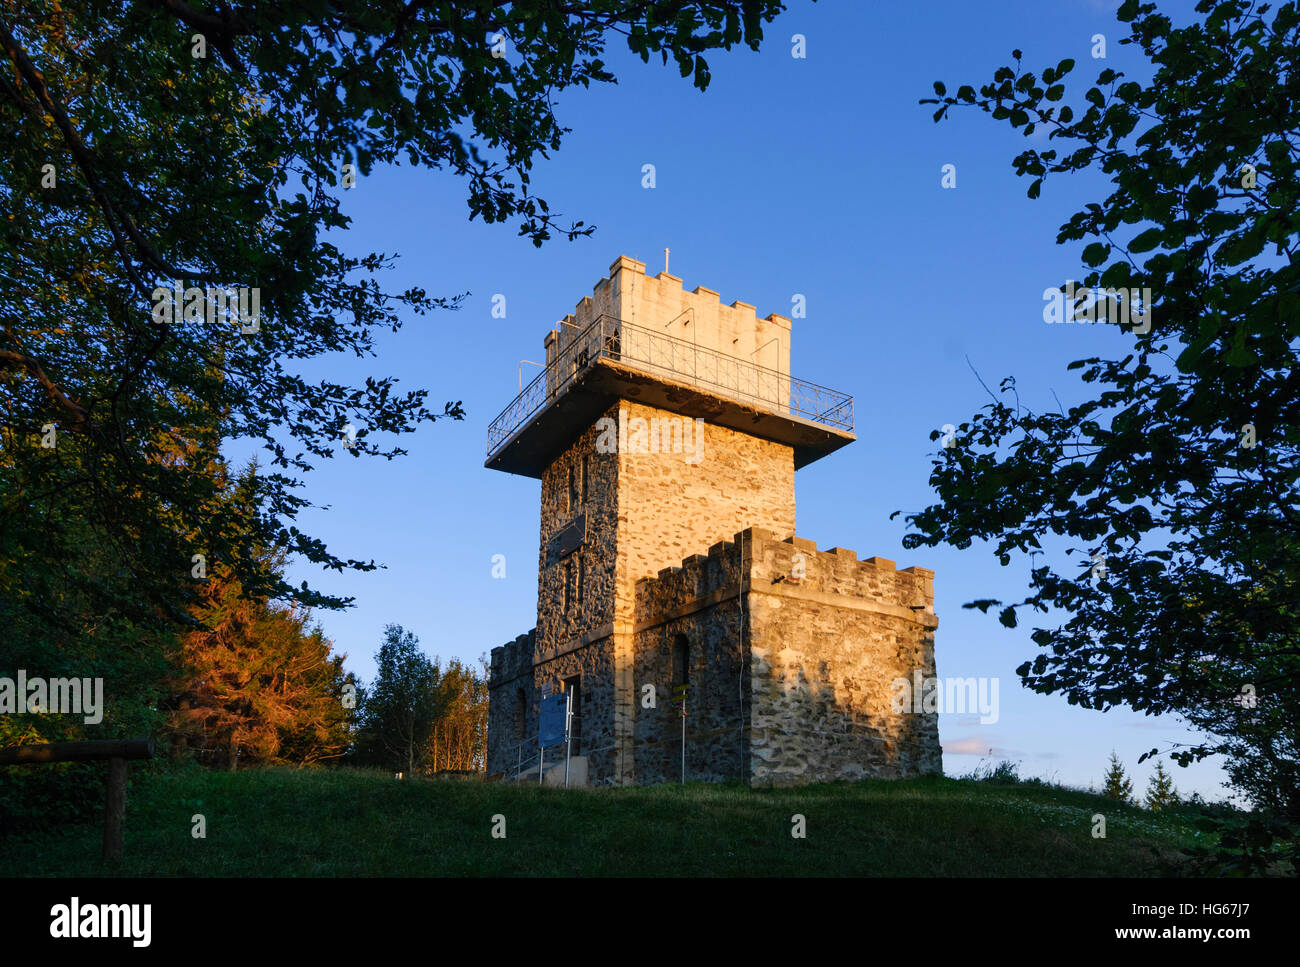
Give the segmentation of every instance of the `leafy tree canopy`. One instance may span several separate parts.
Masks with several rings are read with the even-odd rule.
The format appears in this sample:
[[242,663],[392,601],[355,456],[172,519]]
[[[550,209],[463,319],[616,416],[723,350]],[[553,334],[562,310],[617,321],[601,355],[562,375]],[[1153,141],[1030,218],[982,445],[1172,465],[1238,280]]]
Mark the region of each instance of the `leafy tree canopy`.
[[1094,169],[1110,178],[1110,195],[1075,212],[1060,228],[1057,243],[1083,243],[1084,287],[1119,290],[1102,300],[1148,311],[1150,322],[1117,330],[1118,358],[1086,358],[1069,364],[1091,388],[1091,398],[1065,412],[1027,408],[1008,377],[998,398],[959,427],[960,447],[943,449],[930,478],[940,502],[910,515],[905,547],[990,540],[1002,565],[1052,536],[1084,559],[1072,568],[1034,567],[1028,595],[1017,603],[982,598],[966,607],[998,608],[1002,623],[1015,628],[1023,611],[1069,615],[1061,624],[1032,630],[1041,654],[1018,669],[1028,687],[1096,710],[1124,705],[1150,713],[1180,713],[1213,737],[1177,753],[1181,761],[1226,751],[1241,768],[1268,775],[1257,798],[1300,815],[1300,788],[1295,767],[1300,720],[1300,507],[1300,367],[1296,366],[1300,316],[1300,70],[1300,16],[1294,1],[1273,6],[1237,0],[1200,0],[1200,21],[1178,28],[1152,4],[1126,0],[1117,13],[1155,72],[1146,84],[1105,66],[1079,101],[1066,97],[1072,59],[1033,72],[1023,67],[1020,50],[982,86],[935,84],[938,121],[955,108],[976,107],[1027,135],[1045,130],[1048,139],[1014,159],[1034,199],[1048,177]]
[[[564,131],[552,108],[556,92],[615,79],[601,59],[611,33],[644,59],[671,60],[702,89],[709,82],[708,51],[760,43],[762,28],[783,6],[776,0],[587,0],[573,3],[308,1],[289,4],[187,0],[0,0],[0,152],[0,390],[5,458],[0,465],[0,559],[75,559],[79,520],[105,532],[129,596],[90,573],[77,578],[117,608],[149,619],[161,602],[174,617],[186,614],[174,591],[198,554],[237,571],[246,592],[296,597],[308,606],[342,607],[347,600],[289,587],[248,549],[255,544],[285,548],[327,568],[370,569],[374,562],[339,558],[293,522],[308,502],[300,487],[313,462],[337,454],[393,457],[403,452],[376,437],[412,432],[423,422],[463,416],[459,402],[429,409],[424,389],[401,390],[393,379],[374,375],[359,387],[302,375],[302,363],[337,352],[372,357],[375,332],[399,327],[404,317],[457,306],[461,295],[384,291],[378,280],[392,253],[349,254],[333,240],[347,225],[339,193],[378,164],[409,164],[452,171],[466,181],[469,217],[515,224],[533,243],[590,232],[581,221],[563,225],[529,184],[533,161],[557,149]],[[212,428],[206,457],[221,440],[251,438],[270,452],[253,513],[233,523],[212,513],[219,484],[191,463],[167,458],[197,438],[196,426]],[[55,622],[59,601],[23,592],[23,606]],[[356,442],[341,447],[351,423]]]

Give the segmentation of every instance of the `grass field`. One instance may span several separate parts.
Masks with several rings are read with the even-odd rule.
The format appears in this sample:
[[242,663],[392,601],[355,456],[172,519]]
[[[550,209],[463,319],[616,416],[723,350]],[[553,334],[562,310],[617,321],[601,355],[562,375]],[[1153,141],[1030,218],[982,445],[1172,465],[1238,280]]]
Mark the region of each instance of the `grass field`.
[[[365,771],[268,769],[231,773],[161,767],[133,769],[128,805],[126,857],[118,867],[99,861],[101,828],[92,824],[8,839],[0,853],[0,876],[592,876],[1143,876],[1175,873],[1179,848],[1198,841],[1188,814],[1153,814],[1062,787],[941,778],[828,784],[792,789],[762,790],[711,784],[569,791],[473,781],[396,780],[389,774]],[[1106,838],[1092,837],[1092,816],[1106,815]],[[194,815],[206,817],[206,839],[192,837]],[[805,816],[806,838],[792,837],[794,814]],[[504,817],[505,838],[493,838],[494,816]]]

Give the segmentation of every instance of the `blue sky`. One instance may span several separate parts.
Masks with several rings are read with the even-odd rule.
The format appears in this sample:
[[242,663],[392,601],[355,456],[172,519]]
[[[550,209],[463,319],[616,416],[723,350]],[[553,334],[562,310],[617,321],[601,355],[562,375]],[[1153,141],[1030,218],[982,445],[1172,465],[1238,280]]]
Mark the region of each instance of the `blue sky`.
[[[446,400],[463,400],[466,421],[436,423],[401,441],[411,454],[394,462],[337,458],[310,474],[307,494],[326,508],[305,514],[300,522],[342,557],[375,558],[385,570],[345,576],[298,567],[291,576],[357,599],[353,610],[317,616],[352,670],[369,680],[385,623],[397,622],[416,633],[428,653],[471,660],[535,625],[539,483],[482,468],[487,425],[516,393],[519,360],[542,358],[542,336],[586,294],[619,253],[637,257],[656,273],[669,246],[673,274],[759,308],[789,315],[795,293],[806,296],[807,317],[794,322],[791,372],[855,396],[858,442],[797,474],[798,533],[826,548],[836,545],[935,569],[938,674],[1000,678],[1000,721],[989,726],[956,714],[940,716],[946,772],[961,775],[985,759],[1018,761],[1022,772],[1083,786],[1098,782],[1113,748],[1143,791],[1153,763],[1136,764],[1140,752],[1189,737],[1176,721],[1085,710],[1021,689],[1013,669],[1037,653],[1026,626],[1011,630],[961,604],[979,597],[1023,597],[1030,562],[1000,568],[987,548],[903,550],[904,522],[888,515],[929,504],[930,430],[969,418],[988,399],[966,358],[991,386],[1014,374],[1026,405],[1038,408],[1082,399],[1081,385],[1065,365],[1086,355],[1123,352],[1116,327],[1048,326],[1042,321],[1043,289],[1082,275],[1078,248],[1055,245],[1056,228],[1083,202],[1101,198],[1106,184],[1092,174],[1047,182],[1041,199],[1029,201],[1009,162],[1024,146],[1024,136],[972,109],[938,125],[918,99],[932,95],[933,80],[980,85],[1020,47],[1031,70],[1075,58],[1067,103],[1074,103],[1105,66],[1146,76],[1108,2],[1085,0],[899,3],[790,1],[759,51],[711,55],[712,85],[702,95],[671,66],[640,63],[616,43],[607,59],[621,83],[559,96],[558,117],[571,131],[559,152],[536,169],[534,189],[565,215],[598,226],[594,237],[535,248],[506,226],[467,222],[464,185],[445,174],[401,167],[374,171],[345,194],[349,251],[398,253],[401,260],[383,282],[393,291],[416,284],[435,294],[471,293],[459,311],[409,319],[400,333],[381,335],[378,360],[331,359],[330,375],[358,382],[368,375],[396,375],[404,387],[427,387],[435,410]],[[1206,764],[1172,771],[1179,789],[1222,798],[1220,769]],[[1161,4],[1178,22],[1193,14],[1186,2]],[[957,166],[957,188],[940,187],[944,164]],[[1106,60],[1089,56],[1097,32],[1107,37]],[[494,554],[506,555],[506,579],[490,576]],[[641,188],[644,164],[656,165],[656,188]],[[806,37],[806,58],[791,57],[793,34]],[[506,298],[506,319],[491,317],[496,294]]]

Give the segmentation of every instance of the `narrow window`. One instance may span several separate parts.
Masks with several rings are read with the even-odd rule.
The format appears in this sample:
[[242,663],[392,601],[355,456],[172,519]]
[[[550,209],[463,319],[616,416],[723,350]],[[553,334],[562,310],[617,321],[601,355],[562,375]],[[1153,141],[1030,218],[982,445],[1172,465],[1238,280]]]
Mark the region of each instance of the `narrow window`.
[[571,464],[568,469],[568,509],[572,511],[576,510],[580,503],[581,498],[578,489],[578,475],[575,467]]
[[563,580],[563,610],[566,614],[570,609],[571,603],[573,599],[573,563],[571,561],[564,563]]
[[584,454],[581,460],[580,493],[580,501],[585,504],[589,497],[589,476],[588,455]]
[[516,691],[516,700],[514,730],[516,739],[521,740],[525,738],[525,734],[527,722],[527,699],[525,691],[519,687]]
[[672,668],[672,686],[689,685],[689,668],[690,664],[689,645],[687,637],[681,633],[674,637],[671,656]]
[[576,600],[579,607],[583,605],[585,598],[585,563],[583,558],[579,556],[577,561],[576,596]]

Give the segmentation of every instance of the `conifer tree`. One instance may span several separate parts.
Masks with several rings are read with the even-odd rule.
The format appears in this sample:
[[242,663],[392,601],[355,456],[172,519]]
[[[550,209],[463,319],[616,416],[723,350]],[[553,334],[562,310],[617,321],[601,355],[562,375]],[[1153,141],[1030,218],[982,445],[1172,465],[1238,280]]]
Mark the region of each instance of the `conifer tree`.
[[1109,767],[1104,778],[1103,797],[1125,803],[1131,803],[1133,799],[1133,790],[1131,781],[1127,778],[1123,766],[1116,753],[1112,751]]
[[1157,761],[1155,770],[1151,776],[1145,798],[1146,806],[1153,811],[1168,809],[1178,804],[1179,799],[1171,777],[1165,770],[1162,762]]
[[[191,749],[207,763],[233,770],[240,764],[277,763],[304,765],[341,757],[351,743],[350,711],[342,701],[347,686],[356,682],[343,668],[344,655],[333,653],[331,642],[311,622],[311,613],[295,601],[280,602],[249,594],[229,567],[220,564],[202,581],[194,616],[199,626],[180,637],[171,684],[168,731],[176,750]],[[283,574],[284,553],[251,551],[266,562],[274,574]]]

